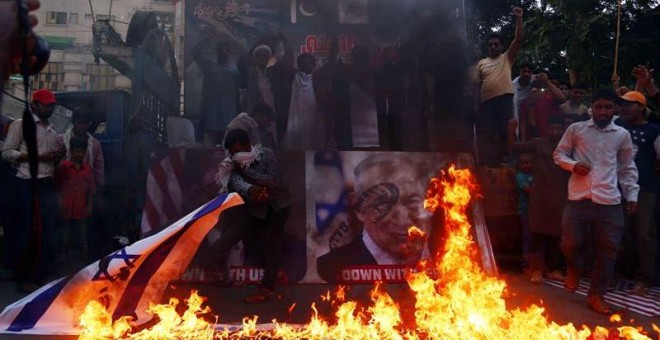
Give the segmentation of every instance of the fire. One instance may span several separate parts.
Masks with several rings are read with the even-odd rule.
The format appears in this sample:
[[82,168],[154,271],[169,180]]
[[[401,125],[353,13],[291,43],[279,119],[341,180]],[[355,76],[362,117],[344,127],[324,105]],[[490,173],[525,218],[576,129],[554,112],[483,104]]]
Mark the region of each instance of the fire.
[[[534,305],[524,310],[516,309],[508,310],[503,298],[506,285],[503,281],[485,274],[475,260],[477,251],[471,236],[467,210],[477,187],[475,179],[468,170],[460,170],[452,167],[430,182],[424,206],[430,210],[444,209],[445,227],[448,233],[443,253],[433,261],[419,263],[417,270],[408,274],[407,281],[415,300],[413,325],[403,320],[401,308],[377,283],[371,293],[372,306],[364,307],[353,301],[345,301],[346,287],[341,285],[333,297],[329,292],[321,297],[323,301],[330,301],[336,308],[333,322],[326,321],[319,313],[314,303],[311,307],[313,315],[308,324],[301,326],[281,324],[273,320],[274,328],[268,331],[259,330],[257,316],[243,319],[243,328],[238,332],[223,331],[215,334],[212,325],[200,317],[211,314],[208,307],[202,308],[203,300],[194,291],[188,301],[188,310],[180,318],[174,309],[178,303],[174,298],[166,305],[154,305],[149,309],[161,321],[154,326],[133,334],[129,319],[123,318],[112,324],[111,317],[100,304],[91,301],[80,320],[81,338],[177,338],[204,339],[223,338],[340,339],[420,339],[433,338],[446,339],[485,338],[546,339],[607,339],[612,338],[649,339],[642,329],[624,326],[611,330],[602,327],[577,329],[573,324],[559,325],[546,319],[543,307]],[[410,227],[410,237],[425,237],[418,228]],[[620,322],[620,317],[613,317],[612,322]],[[658,327],[654,325],[655,331],[660,333]]]
[[88,304],[80,319],[80,326],[82,330],[79,339],[86,339],[116,338],[147,339],[183,338],[198,339],[212,339],[214,335],[213,325],[200,317],[199,315],[210,314],[210,307],[201,308],[205,299],[198,295],[196,291],[192,291],[190,297],[186,300],[188,308],[181,317],[175,309],[179,303],[178,299],[172,298],[168,304],[150,304],[148,312],[158,318],[159,322],[152,327],[135,333],[129,333],[134,328],[129,317],[122,317],[113,324],[112,317],[100,303],[93,301]]

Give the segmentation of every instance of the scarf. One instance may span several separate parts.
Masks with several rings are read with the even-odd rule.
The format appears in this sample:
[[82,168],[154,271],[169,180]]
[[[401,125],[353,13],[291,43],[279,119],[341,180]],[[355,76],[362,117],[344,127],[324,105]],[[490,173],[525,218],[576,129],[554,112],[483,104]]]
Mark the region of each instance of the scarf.
[[258,144],[251,147],[251,151],[247,152],[241,152],[226,157],[219,165],[218,170],[214,178],[215,182],[218,187],[218,193],[224,193],[228,191],[228,185],[231,174],[237,164],[242,169],[247,169],[253,162],[261,160],[262,152],[262,146]]
[[[89,165],[92,170],[94,168],[93,147],[92,138],[91,134],[87,133],[87,151],[84,159]],[[70,141],[73,136],[72,128],[69,128],[63,136],[63,141],[65,145],[66,151],[66,160],[70,160],[71,158],[70,145]]]

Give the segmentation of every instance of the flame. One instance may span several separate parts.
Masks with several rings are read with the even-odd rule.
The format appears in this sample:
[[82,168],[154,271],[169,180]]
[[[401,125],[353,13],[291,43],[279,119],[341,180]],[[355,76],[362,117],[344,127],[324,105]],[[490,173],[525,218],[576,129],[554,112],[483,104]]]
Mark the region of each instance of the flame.
[[[314,303],[311,307],[312,317],[305,326],[286,325],[273,320],[274,328],[269,331],[258,330],[258,316],[244,318],[239,332],[222,331],[214,334],[211,325],[198,316],[211,313],[207,307],[201,308],[203,300],[194,291],[188,301],[188,309],[181,318],[174,312],[178,301],[172,299],[168,305],[152,305],[150,309],[161,320],[157,325],[133,334],[129,320],[122,318],[112,325],[110,316],[100,304],[91,301],[80,320],[83,331],[80,337],[87,339],[107,337],[209,339],[217,338],[346,339],[467,339],[505,338],[524,339],[607,339],[611,338],[650,339],[643,329],[626,326],[615,328],[596,327],[592,330],[584,326],[578,330],[573,324],[559,325],[546,319],[544,308],[534,305],[524,310],[519,309],[507,310],[504,298],[505,282],[485,274],[475,260],[477,253],[470,231],[467,210],[477,188],[476,180],[468,170],[459,170],[452,166],[430,182],[424,204],[429,211],[444,209],[445,228],[448,233],[443,254],[434,261],[420,263],[417,270],[408,272],[407,281],[415,299],[414,322],[403,322],[401,308],[377,283],[371,292],[372,305],[365,307],[354,301],[345,301],[347,286],[339,286],[333,297],[329,291],[321,297],[324,302],[330,302],[336,309],[333,322],[326,321],[319,313]],[[420,230],[412,226],[409,231],[410,237],[426,237]],[[612,316],[611,322],[620,322],[621,316]],[[660,329],[653,324],[654,330],[660,334]]]

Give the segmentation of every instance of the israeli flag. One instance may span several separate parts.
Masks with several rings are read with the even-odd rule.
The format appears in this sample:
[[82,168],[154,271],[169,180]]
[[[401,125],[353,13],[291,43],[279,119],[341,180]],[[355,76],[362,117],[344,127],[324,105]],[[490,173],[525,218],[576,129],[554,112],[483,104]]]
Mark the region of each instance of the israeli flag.
[[46,285],[24,298],[6,307],[0,315],[0,334],[29,334],[76,335],[80,332],[76,325],[88,302],[95,300],[101,302],[112,315],[115,320],[124,315],[133,315],[139,324],[147,321],[152,317],[145,313],[150,302],[160,302],[169,282],[177,279],[188,266],[200,243],[217,222],[221,213],[225,210],[244,203],[241,197],[234,193],[219,196],[158,233],[119,250],[95,262],[73,275],[56,280]]

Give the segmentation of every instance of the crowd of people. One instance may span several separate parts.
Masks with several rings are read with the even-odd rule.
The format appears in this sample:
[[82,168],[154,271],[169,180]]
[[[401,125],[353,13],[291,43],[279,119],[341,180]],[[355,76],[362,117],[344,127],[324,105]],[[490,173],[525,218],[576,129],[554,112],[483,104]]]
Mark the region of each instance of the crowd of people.
[[[520,74],[513,82],[518,116],[510,120],[508,126],[508,147],[518,158],[518,173],[515,180],[519,191],[519,211],[522,229],[523,254],[529,265],[531,282],[541,283],[544,277],[565,281],[566,291],[575,291],[582,274],[590,274],[591,282],[587,305],[598,312],[607,314],[614,312],[602,299],[615,271],[634,280],[633,294],[645,295],[653,284],[658,227],[656,221],[658,184],[660,178],[657,168],[660,157],[660,126],[652,123],[647,96],[658,102],[659,96],[647,66],[636,66],[631,73],[638,79],[634,90],[622,87],[601,90],[591,93],[583,84],[577,83],[570,87],[541,73],[535,74],[528,63],[521,63]],[[585,261],[591,248],[593,261]],[[588,96],[592,99],[588,107],[583,100]]]
[[87,224],[95,208],[94,204],[103,192],[105,166],[101,144],[88,132],[92,120],[89,111],[81,108],[74,111],[71,120],[71,127],[63,134],[57,134],[50,120],[57,100],[50,90],[40,89],[33,92],[30,106],[35,121],[38,159],[37,194],[33,194],[27,144],[24,137],[23,119],[17,119],[10,123],[2,148],[2,160],[12,165],[7,172],[3,172],[2,185],[3,189],[2,216],[4,231],[2,247],[3,276],[14,278],[20,291],[30,292],[51,278],[77,269],[95,256],[89,247],[96,247],[94,226]]
[[[476,86],[474,106],[478,165],[495,166],[509,162],[517,155],[519,171],[515,181],[520,190],[518,211],[523,232],[523,252],[530,269],[530,282],[542,283],[544,276],[564,281],[566,291],[574,292],[583,273],[591,275],[591,286],[587,300],[588,306],[601,314],[613,313],[603,298],[618,263],[635,263],[633,294],[645,295],[653,283],[658,225],[655,218],[660,185],[657,167],[660,156],[660,126],[653,123],[648,99],[660,106],[660,93],[649,66],[638,65],[631,72],[637,81],[634,90],[622,87],[594,91],[581,81],[565,82],[562,75],[552,75],[530,62],[516,60],[523,38],[523,9],[514,6],[515,36],[506,50],[502,36],[494,33],[487,38],[488,55],[475,64],[472,83]],[[248,229],[258,224],[266,273],[261,290],[249,298],[261,302],[272,294],[280,264],[277,247],[292,206],[288,187],[277,170],[273,148],[305,150],[372,148],[383,150],[405,150],[403,122],[426,119],[436,100],[433,81],[425,82],[423,61],[399,56],[403,49],[388,46],[377,63],[365,45],[353,46],[350,64],[340,59],[337,41],[331,44],[328,59],[320,68],[314,55],[304,52],[294,62],[292,50],[282,35],[262,39],[234,65],[230,64],[231,46],[225,42],[218,43],[213,58],[208,58],[206,38],[190,50],[204,77],[200,99],[204,144],[223,147],[229,152],[217,177],[222,188],[238,192],[248,204],[235,210],[241,218],[222,234],[215,256],[222,259],[231,245],[244,238]],[[17,208],[4,214],[3,261],[21,292],[32,292],[65,264],[88,256],[93,230],[87,222],[95,208],[95,197],[102,192],[104,163],[100,143],[89,133],[90,113],[82,109],[74,111],[70,130],[59,136],[49,122],[56,101],[53,93],[43,88],[32,93],[31,108],[36,129],[38,173],[31,173],[21,118],[10,124],[2,150],[2,159],[13,165],[15,194],[8,195],[3,183],[4,204]],[[0,54],[3,80],[16,69],[3,61],[15,55]],[[585,251],[593,240],[593,262],[585,261]],[[38,194],[31,192],[31,179],[37,176]],[[512,80],[512,66],[518,64],[519,75]],[[38,1],[28,1],[30,10],[38,7]],[[222,276],[227,268],[217,268]]]

